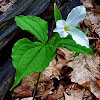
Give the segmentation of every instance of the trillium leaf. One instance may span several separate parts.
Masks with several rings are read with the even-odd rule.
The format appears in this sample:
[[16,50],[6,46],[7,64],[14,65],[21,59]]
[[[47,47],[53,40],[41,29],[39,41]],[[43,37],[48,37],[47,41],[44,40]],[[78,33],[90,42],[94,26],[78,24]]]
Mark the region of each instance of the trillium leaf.
[[87,54],[94,55],[92,50],[91,47],[87,48],[84,46],[80,46],[82,45],[76,44],[76,42],[74,40],[70,39],[62,39],[60,42],[59,47],[64,47],[71,51],[76,51],[78,53],[84,54],[82,55],[89,53]]
[[43,43],[39,42],[32,42],[29,40],[25,38],[26,39],[22,39],[17,42],[14,46],[12,50],[12,61],[15,68],[16,68],[15,81],[11,89],[12,89],[20,82],[22,78],[27,76],[32,72],[42,72],[47,66],[48,68],[49,63],[55,56],[56,55],[52,52],[51,51],[52,47],[50,46],[51,44],[44,45]]
[[84,31],[85,35],[88,35],[89,28],[86,28],[85,33]]
[[77,26],[74,28],[81,30],[81,28]]
[[[56,3],[54,3],[54,12],[55,22],[59,21],[57,20],[62,20],[62,17],[56,5]],[[55,50],[59,43],[61,39],[58,33],[57,32],[53,42],[53,52]]]
[[54,37],[50,40],[47,42],[52,44],[52,51],[55,52],[56,50],[56,48],[59,44],[61,40],[60,35],[59,37],[59,33],[55,33],[55,37]]
[[61,40],[60,35],[59,37],[59,33],[55,33],[54,36],[51,37],[50,40],[46,43],[49,44],[52,46],[52,52],[56,52],[56,48],[57,48]]
[[80,54],[76,52],[74,56],[73,60]]
[[72,37],[69,33],[65,39],[72,39]]
[[62,17],[56,5],[56,3],[54,3],[54,10],[55,22],[62,19]]
[[46,21],[38,17],[34,16],[25,16],[19,15],[21,16],[16,16],[15,19],[17,25],[23,30],[25,30],[29,32],[34,35],[37,39],[44,43],[46,43],[48,39],[48,26]]

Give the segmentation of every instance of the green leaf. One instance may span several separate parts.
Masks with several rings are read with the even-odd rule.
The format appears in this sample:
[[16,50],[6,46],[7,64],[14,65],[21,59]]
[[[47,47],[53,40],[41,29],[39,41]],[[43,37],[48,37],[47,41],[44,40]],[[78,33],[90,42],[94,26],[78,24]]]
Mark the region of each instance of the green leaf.
[[13,48],[12,51],[12,61],[15,68],[16,68],[15,81],[11,89],[12,89],[20,82],[22,78],[27,76],[32,72],[42,72],[47,66],[48,68],[49,63],[56,55],[55,56],[54,52],[51,51],[52,47],[53,46],[49,46],[52,44],[48,44],[44,45],[43,43],[39,42],[32,42],[29,40],[25,38],[26,39],[22,39],[17,42],[16,43]]
[[52,51],[55,52],[56,50],[56,48],[59,44],[61,40],[60,35],[59,37],[59,33],[55,33],[55,37],[52,38],[47,42],[52,44]]
[[57,46],[58,46],[61,40],[59,33],[57,33],[54,41],[53,47],[53,51],[55,51]]
[[49,41],[48,40],[47,44],[51,44],[52,48],[52,52],[56,52],[56,49],[59,44],[61,40],[61,36],[60,38],[59,33],[55,33],[53,37],[51,37]]
[[48,25],[46,21],[38,17],[34,16],[25,16],[19,15],[21,16],[17,16],[16,15],[15,20],[17,24],[22,30],[26,30],[32,34],[39,40],[44,43],[46,43],[48,39]]
[[89,45],[92,50],[93,52],[94,50],[93,46]]
[[85,35],[88,35],[89,28],[86,28],[85,33],[84,31]]
[[62,17],[56,5],[56,3],[54,3],[54,10],[55,22],[62,19]]
[[72,39],[72,37],[69,33],[65,39]]
[[81,30],[81,28],[77,26],[74,28]]
[[76,52],[74,56],[73,60],[80,54]]
[[89,53],[87,54],[94,55],[92,49],[91,48],[87,48],[84,46],[80,46],[82,45],[76,44],[76,42],[74,40],[70,39],[62,39],[60,42],[59,47],[64,47],[71,51],[76,51],[78,53],[84,54],[82,55]]

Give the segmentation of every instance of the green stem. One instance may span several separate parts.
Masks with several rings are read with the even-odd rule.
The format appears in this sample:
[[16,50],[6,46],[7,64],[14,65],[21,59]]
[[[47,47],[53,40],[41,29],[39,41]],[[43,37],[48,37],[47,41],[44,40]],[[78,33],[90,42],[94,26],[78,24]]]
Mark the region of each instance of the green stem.
[[39,74],[36,85],[34,88],[33,93],[33,100],[35,99],[35,95],[37,94],[37,90],[39,82],[41,72],[39,72]]

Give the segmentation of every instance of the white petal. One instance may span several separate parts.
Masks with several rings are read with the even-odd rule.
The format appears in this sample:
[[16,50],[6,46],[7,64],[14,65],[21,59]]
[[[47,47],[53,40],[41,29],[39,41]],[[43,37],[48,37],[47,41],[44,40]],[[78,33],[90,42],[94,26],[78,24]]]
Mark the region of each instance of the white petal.
[[81,31],[75,28],[73,28],[71,27],[70,31],[66,31],[72,36],[73,40],[75,40],[76,43],[81,45],[82,46],[87,46],[85,47],[89,48],[89,41],[85,34]]
[[66,21],[64,20],[58,20],[56,23],[56,27],[63,28],[64,28]]
[[64,31],[64,28],[61,28],[57,27],[52,31],[54,32],[58,32],[59,34],[59,31]]
[[86,14],[86,10],[84,6],[78,6],[74,8],[73,8],[69,14],[68,15],[67,20],[66,18],[66,23],[67,25],[72,27],[76,27],[80,21],[85,19]]
[[61,38],[63,38],[67,37],[68,33],[66,31],[62,31],[60,32],[59,33]]
[[54,32],[58,32],[61,38],[65,38],[68,34],[64,29],[59,28],[56,28],[52,31]]

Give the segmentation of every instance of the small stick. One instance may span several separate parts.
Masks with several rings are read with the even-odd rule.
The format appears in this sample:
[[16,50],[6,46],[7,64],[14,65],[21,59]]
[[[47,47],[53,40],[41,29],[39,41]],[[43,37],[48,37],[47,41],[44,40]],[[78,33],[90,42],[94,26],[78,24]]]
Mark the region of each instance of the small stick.
[[41,72],[39,72],[39,74],[36,85],[35,86],[32,94],[33,96],[33,100],[35,99],[35,95],[37,94],[37,90],[39,82]]

